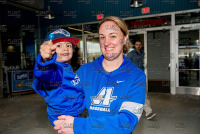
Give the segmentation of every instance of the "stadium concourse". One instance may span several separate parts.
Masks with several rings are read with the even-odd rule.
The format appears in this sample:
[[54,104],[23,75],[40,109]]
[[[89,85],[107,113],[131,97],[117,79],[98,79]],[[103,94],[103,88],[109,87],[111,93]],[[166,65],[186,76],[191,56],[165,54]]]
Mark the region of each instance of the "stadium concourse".
[[[157,115],[153,120],[147,120],[144,113],[143,114],[138,125],[136,127],[132,134],[193,134],[198,134],[200,130],[199,123],[200,125],[200,99],[198,96],[190,95],[176,95],[160,93],[149,93],[148,98],[151,102],[152,107]],[[6,98],[1,98],[0,101],[0,134],[37,134],[35,133],[42,134],[56,134],[57,132],[53,130],[53,128],[50,123],[47,116],[46,108],[46,104],[40,96],[36,94],[26,94],[28,95],[9,96]],[[131,128],[131,124],[125,126]],[[100,127],[103,129],[103,126]]]

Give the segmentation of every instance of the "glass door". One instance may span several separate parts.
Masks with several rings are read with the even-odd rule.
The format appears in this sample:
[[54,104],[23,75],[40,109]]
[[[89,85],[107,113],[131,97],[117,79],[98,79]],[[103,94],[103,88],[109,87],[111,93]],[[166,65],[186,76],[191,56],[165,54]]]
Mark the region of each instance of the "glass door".
[[137,40],[141,41],[142,47],[141,49],[144,53],[144,62],[143,67],[144,65],[144,71],[147,77],[147,54],[146,56],[147,52],[147,48],[146,50],[147,46],[147,40],[146,31],[140,31],[134,30],[130,30],[129,33],[129,38],[130,44],[128,46],[128,52],[130,52],[135,49],[134,45],[136,41],[139,41]]
[[148,88],[150,92],[157,92],[166,93],[170,93],[170,87],[171,83],[170,78],[170,37],[170,30],[159,30],[157,31],[148,31],[147,34],[147,63],[148,83]]
[[178,74],[177,72],[178,80],[178,92],[192,94],[200,94],[199,92],[200,88],[200,80],[199,82],[200,75],[199,77],[200,71],[199,67],[200,63],[199,61],[200,57],[200,30],[198,29],[191,30],[191,29],[184,28],[180,28],[178,35],[179,42],[178,43]]
[[85,63],[88,63],[93,61],[102,54],[99,43],[99,38],[98,34],[87,34],[89,35],[85,35]]
[[[134,44],[135,46],[135,42],[139,40],[140,42],[141,40],[142,47],[141,49],[144,53],[144,62],[143,60],[144,71],[146,75],[146,81],[148,81],[148,72],[147,73],[148,68],[147,61],[147,33],[146,31],[130,30],[129,33],[129,41],[131,42],[128,47],[128,51],[130,52],[135,49]],[[149,88],[148,87],[148,82],[146,84],[146,90],[148,93]]]

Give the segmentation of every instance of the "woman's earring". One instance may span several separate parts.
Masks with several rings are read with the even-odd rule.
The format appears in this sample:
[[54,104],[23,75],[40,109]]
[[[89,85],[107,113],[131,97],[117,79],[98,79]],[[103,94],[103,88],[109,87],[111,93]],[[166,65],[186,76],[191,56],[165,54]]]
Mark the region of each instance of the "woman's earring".
[[127,40],[125,38],[124,45],[127,43]]

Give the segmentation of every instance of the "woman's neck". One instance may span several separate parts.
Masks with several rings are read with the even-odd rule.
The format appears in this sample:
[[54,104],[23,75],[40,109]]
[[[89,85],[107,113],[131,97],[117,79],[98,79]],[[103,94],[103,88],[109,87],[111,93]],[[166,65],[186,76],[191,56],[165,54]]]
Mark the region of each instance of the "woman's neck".
[[103,68],[106,70],[104,71],[111,72],[119,68],[123,61],[123,54],[121,55],[117,58],[111,61],[106,60],[104,57],[103,62],[103,64],[102,62]]

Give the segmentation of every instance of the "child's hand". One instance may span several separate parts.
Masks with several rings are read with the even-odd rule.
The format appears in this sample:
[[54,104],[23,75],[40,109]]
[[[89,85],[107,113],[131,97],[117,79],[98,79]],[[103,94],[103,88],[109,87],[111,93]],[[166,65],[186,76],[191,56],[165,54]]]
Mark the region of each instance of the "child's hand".
[[40,46],[40,50],[41,56],[45,62],[46,61],[52,59],[52,57],[56,50],[56,46],[54,45],[53,45],[52,41],[46,41]]

